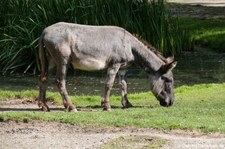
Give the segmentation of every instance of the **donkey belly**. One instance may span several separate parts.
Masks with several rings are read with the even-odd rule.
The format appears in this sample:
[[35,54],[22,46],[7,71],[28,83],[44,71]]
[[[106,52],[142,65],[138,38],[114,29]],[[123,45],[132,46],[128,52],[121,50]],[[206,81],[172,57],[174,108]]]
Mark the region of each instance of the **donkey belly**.
[[88,71],[101,70],[105,68],[106,68],[107,65],[105,61],[98,60],[93,58],[86,58],[81,60],[77,59],[73,61],[72,62],[73,67],[76,69],[84,70]]

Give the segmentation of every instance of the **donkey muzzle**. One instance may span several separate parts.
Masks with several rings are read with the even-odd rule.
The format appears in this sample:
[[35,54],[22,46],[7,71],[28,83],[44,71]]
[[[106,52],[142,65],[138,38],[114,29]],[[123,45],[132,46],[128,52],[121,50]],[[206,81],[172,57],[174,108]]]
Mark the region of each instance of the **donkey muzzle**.
[[174,97],[171,93],[171,95],[167,95],[165,91],[162,91],[161,93],[157,95],[157,99],[159,100],[161,106],[168,107],[173,105],[173,101]]

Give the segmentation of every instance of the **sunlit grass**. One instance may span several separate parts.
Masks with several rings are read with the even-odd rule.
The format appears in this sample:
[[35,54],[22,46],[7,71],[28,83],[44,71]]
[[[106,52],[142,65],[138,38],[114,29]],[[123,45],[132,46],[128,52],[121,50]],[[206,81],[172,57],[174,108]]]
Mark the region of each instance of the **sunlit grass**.
[[215,51],[224,52],[225,50],[225,41],[224,43],[225,35],[225,23],[224,19],[205,19],[187,18],[179,18],[179,23],[181,27],[182,28],[191,32],[191,35],[197,45],[207,46],[205,47],[210,48],[211,48],[215,50]]
[[[225,84],[202,84],[204,85],[186,86],[179,87],[175,91],[176,99],[174,105],[168,108],[161,107],[155,97],[150,93],[133,94],[129,95],[130,99],[134,106],[133,108],[127,109],[121,109],[120,96],[112,96],[110,101],[112,108],[112,112],[104,112],[100,106],[101,96],[80,96],[72,97],[73,103],[75,103],[80,111],[76,113],[68,113],[61,111],[52,111],[48,113],[42,112],[30,112],[32,111],[22,112],[6,111],[0,113],[0,118],[4,120],[19,120],[28,119],[29,121],[34,120],[54,121],[80,125],[88,125],[106,126],[106,125],[119,127],[130,126],[148,128],[166,129],[168,130],[172,129],[195,130],[206,132],[221,132],[225,133],[225,107],[224,109],[225,102],[224,98],[225,94]],[[47,96],[50,97],[60,103],[60,96],[55,93],[51,93]],[[7,96],[3,90],[0,94],[0,98],[6,98]],[[32,93],[26,92],[21,92],[22,96],[28,96]]]

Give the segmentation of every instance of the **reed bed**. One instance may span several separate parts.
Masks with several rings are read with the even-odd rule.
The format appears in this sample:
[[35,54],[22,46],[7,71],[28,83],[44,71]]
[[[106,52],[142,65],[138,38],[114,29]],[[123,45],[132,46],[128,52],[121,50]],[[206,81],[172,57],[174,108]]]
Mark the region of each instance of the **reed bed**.
[[37,73],[40,69],[37,51],[38,40],[42,30],[47,26],[57,22],[62,21],[84,24],[95,25],[116,25],[125,28],[130,32],[141,36],[158,49],[165,55],[173,55],[185,49],[187,50],[192,48],[192,42],[186,32],[180,29],[175,19],[171,17],[166,7],[164,0],[69,0],[28,0],[24,1],[18,0],[4,0],[0,2],[1,7],[0,14],[0,38],[0,70],[4,73],[8,72],[11,73],[19,72],[26,73]]

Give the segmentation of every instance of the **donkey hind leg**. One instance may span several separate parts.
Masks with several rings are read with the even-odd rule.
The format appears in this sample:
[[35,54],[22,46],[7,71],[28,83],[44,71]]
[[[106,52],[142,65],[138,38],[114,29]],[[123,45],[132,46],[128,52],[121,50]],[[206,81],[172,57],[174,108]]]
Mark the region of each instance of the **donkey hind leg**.
[[116,64],[112,65],[112,66],[108,68],[107,73],[106,83],[105,86],[105,90],[102,102],[103,110],[110,111],[111,111],[111,107],[109,103],[109,99],[110,93],[114,83],[115,77],[120,67],[120,64]]
[[123,108],[128,108],[133,106],[129,101],[127,97],[127,85],[126,76],[127,70],[119,70],[118,74],[119,76],[119,80],[121,87],[121,91],[122,99],[121,101]]
[[43,111],[50,111],[50,110],[46,103],[46,96],[47,80],[47,74],[45,73],[46,74],[41,74],[39,81],[39,91],[38,104],[39,108]]
[[63,65],[59,65],[57,66],[56,79],[56,84],[58,88],[60,93],[63,100],[63,103],[66,111],[71,112],[75,112],[77,111],[75,107],[72,103],[70,97],[68,95],[66,88],[66,78],[67,68],[67,64],[61,64]]
[[45,68],[49,70],[46,72],[42,72],[39,80],[39,90],[38,105],[43,111],[50,111],[50,110],[46,103],[46,95],[47,83],[47,79],[50,73],[51,74],[55,68],[56,65],[55,64],[51,58],[49,56],[48,61],[49,59],[48,68]]

